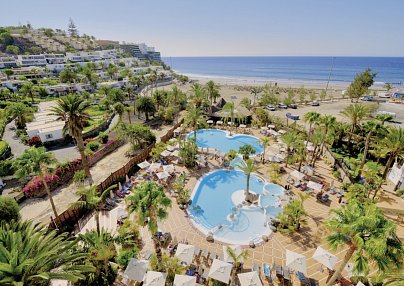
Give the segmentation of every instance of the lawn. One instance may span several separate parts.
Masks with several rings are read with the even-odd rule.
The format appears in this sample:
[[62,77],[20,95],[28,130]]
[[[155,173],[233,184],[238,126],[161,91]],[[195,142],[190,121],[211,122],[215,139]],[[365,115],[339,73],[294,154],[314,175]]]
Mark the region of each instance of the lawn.
[[89,125],[84,128],[83,132],[87,132],[95,128],[101,124],[105,121],[105,118],[108,114],[108,112],[104,110],[100,109],[98,105],[92,105],[87,111],[90,116]]

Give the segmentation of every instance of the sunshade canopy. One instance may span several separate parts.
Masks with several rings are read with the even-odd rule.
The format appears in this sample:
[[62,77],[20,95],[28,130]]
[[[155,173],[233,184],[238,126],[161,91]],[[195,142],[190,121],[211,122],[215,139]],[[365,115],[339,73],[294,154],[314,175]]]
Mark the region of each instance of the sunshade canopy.
[[173,286],[195,286],[196,284],[196,276],[180,275],[176,274],[174,279]]
[[229,281],[231,273],[232,268],[232,264],[216,259],[214,259],[210,268],[209,272],[208,277],[222,282],[227,284]]
[[338,259],[337,257],[319,246],[316,250],[312,257],[314,259],[323,265],[330,269],[334,269],[334,267],[336,264]]
[[193,245],[181,244],[182,243],[178,244],[175,256],[180,260],[180,261],[185,262],[188,264],[192,264],[190,263],[192,262],[195,249],[195,248]]
[[[233,263],[234,261],[233,257],[229,254],[227,247],[229,247],[237,257],[238,256],[241,254],[242,250],[241,246],[239,245],[228,245],[230,246],[225,245],[224,247],[223,245],[223,253],[224,253],[223,257],[225,262]],[[244,262],[242,258],[240,258],[239,262],[243,263]]]
[[238,274],[238,276],[240,283],[241,286],[262,286],[262,283],[259,277],[259,276],[258,272],[254,271],[251,272],[242,273]]
[[134,281],[143,281],[144,278],[149,266],[149,262],[146,260],[138,260],[134,258],[132,258],[129,262],[124,272],[124,277]]
[[307,272],[306,258],[304,255],[288,250],[286,250],[286,267],[288,267],[294,270],[294,271],[298,271],[302,272],[306,274]]
[[167,276],[166,273],[152,271],[148,271],[145,278],[144,285],[147,286],[165,286],[166,276]]

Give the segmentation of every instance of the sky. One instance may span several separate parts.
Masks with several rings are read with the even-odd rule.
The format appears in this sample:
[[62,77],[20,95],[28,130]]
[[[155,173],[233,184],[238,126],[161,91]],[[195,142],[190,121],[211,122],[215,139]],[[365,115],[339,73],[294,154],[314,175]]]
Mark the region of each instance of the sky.
[[69,17],[73,19],[80,33],[92,35],[99,39],[106,39],[130,42],[142,42],[155,47],[163,56],[285,56],[404,56],[404,22],[403,18],[404,0],[142,0],[11,0],[0,0],[1,13],[0,26],[24,24],[28,22],[35,28],[44,27],[67,29]]

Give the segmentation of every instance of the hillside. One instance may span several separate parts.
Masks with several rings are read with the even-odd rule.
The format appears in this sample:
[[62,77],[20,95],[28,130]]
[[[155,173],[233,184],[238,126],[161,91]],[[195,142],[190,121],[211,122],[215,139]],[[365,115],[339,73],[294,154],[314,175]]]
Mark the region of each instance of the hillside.
[[88,51],[97,50],[99,47],[95,40],[95,37],[84,34],[80,36],[72,21],[67,32],[59,29],[45,28],[35,29],[28,25],[15,27],[11,26],[4,27],[0,27],[0,54],[16,55],[17,54],[29,54],[52,53],[58,52],[62,53],[67,52]]

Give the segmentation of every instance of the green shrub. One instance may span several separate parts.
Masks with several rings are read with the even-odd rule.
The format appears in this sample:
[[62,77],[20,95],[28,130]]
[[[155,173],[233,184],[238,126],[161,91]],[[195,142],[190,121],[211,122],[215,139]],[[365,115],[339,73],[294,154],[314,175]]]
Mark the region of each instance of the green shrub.
[[100,132],[98,136],[102,143],[105,144],[108,142],[108,137],[109,137],[107,133],[103,132]]
[[7,150],[9,146],[7,142],[1,140],[0,143],[0,155],[1,155]]
[[116,259],[117,262],[123,269],[124,267],[125,269],[129,262],[132,258],[136,258],[138,254],[138,249],[136,248],[132,248],[134,249],[126,250],[121,250],[118,255]]
[[86,179],[86,175],[84,170],[79,170],[75,172],[73,178],[74,183],[78,184],[82,184],[84,183]]
[[3,160],[1,161],[0,162],[0,177],[8,176],[13,175],[15,171],[12,164],[14,162],[11,160]]
[[98,142],[94,141],[90,142],[86,145],[86,149],[87,148],[94,152],[94,151],[99,150],[97,149],[101,146],[100,145]]
[[0,197],[0,222],[9,222],[12,220],[19,220],[20,218],[19,209],[20,209],[18,204],[13,198],[9,197]]

